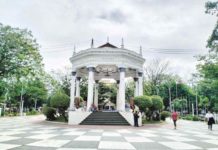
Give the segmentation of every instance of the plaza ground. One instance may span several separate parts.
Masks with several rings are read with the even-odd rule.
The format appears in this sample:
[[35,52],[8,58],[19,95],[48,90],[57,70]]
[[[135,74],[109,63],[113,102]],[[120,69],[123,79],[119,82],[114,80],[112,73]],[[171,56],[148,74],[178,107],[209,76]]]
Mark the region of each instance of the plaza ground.
[[0,150],[12,149],[15,150],[98,150],[106,150],[120,149],[127,150],[127,149],[134,150],[158,150],[183,149],[181,150],[189,149],[198,150],[196,149],[218,150],[218,125],[214,125],[214,131],[209,131],[205,122],[195,122],[180,120],[178,122],[178,129],[174,131],[172,121],[167,119],[166,123],[153,125],[146,125],[142,127],[136,128],[129,126],[71,126],[61,123],[53,123],[44,121],[44,116],[40,115],[39,116],[17,117],[10,117],[0,118]]

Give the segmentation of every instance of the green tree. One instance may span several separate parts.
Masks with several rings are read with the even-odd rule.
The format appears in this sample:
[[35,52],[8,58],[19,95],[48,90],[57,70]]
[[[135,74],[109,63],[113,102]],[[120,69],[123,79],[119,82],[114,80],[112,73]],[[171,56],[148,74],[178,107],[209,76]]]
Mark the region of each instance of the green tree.
[[[39,46],[33,36],[31,32],[25,29],[14,28],[9,26],[6,26],[0,23],[0,82],[0,98],[4,100],[9,106],[13,105],[18,106],[22,95],[25,101],[29,100],[33,96],[27,95],[27,88],[30,92],[30,88],[28,88],[30,82],[34,82],[36,78],[42,79],[45,74],[43,69],[42,58],[39,51]],[[21,81],[22,78],[26,81]]]
[[[209,109],[214,109],[218,104],[218,98],[217,100],[218,94],[218,23],[216,23],[215,27],[213,30],[211,35],[208,40],[207,47],[211,50],[209,50],[208,54],[198,57],[199,64],[197,66],[198,72],[199,70],[199,75],[201,78],[201,79],[198,84],[199,90],[199,94],[203,97],[207,97],[209,100]],[[209,2],[211,1],[207,2],[205,6],[206,10],[206,13],[211,14],[216,14],[217,16],[217,8],[218,2]]]
[[35,76],[40,74],[44,71],[43,70],[42,58],[39,52],[39,46],[36,42],[31,33],[31,32],[25,29],[13,28],[9,26],[5,26],[2,24],[0,24],[0,75],[0,79],[6,78],[9,76],[24,77],[31,76]]
[[60,115],[64,117],[65,121],[67,121],[67,116],[66,118],[65,112],[69,106],[70,100],[69,96],[62,90],[60,89],[58,90],[54,93],[55,94],[51,96],[50,105],[55,108],[57,109],[60,114]]

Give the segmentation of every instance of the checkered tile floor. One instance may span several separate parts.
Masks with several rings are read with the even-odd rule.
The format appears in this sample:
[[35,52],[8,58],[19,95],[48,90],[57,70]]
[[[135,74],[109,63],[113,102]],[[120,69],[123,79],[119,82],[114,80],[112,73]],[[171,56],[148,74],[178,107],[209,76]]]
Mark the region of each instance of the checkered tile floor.
[[146,126],[137,128],[131,127],[118,127],[92,126],[70,126],[48,123],[44,124],[32,121],[31,117],[0,118],[0,150],[12,149],[19,150],[98,150],[116,150],[120,149],[127,150],[171,150],[169,149],[184,150],[188,149],[191,150],[203,149],[210,150],[218,150],[218,126],[214,125],[214,131],[208,131],[207,128],[206,123],[199,122],[179,121],[177,130],[173,130],[170,120],[167,124],[154,127]]

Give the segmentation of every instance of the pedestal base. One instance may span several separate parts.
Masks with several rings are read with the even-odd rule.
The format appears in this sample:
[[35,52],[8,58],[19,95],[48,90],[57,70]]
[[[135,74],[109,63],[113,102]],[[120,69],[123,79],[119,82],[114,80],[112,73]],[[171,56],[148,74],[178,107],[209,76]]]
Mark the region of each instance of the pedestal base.
[[[131,126],[134,126],[134,120],[133,113],[131,112],[127,112],[123,111],[121,112],[122,111],[118,112],[122,115]],[[138,124],[140,126],[142,126],[142,118],[141,113],[139,113]]]
[[69,111],[68,116],[68,124],[71,125],[79,125],[85,118],[89,116],[92,112],[80,111]]

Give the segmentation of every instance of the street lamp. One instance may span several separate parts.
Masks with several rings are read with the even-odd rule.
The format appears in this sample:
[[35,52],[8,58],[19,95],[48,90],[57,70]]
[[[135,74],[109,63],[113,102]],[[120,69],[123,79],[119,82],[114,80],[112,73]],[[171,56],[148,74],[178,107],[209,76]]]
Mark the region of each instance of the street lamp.
[[197,84],[196,87],[196,115],[198,115],[198,93]]
[[171,95],[171,91],[170,86],[168,87],[169,93],[169,100],[170,108],[170,112],[172,112],[172,104]]
[[178,92],[177,88],[178,82],[176,80],[176,99],[178,96]]
[[20,80],[21,80],[21,91],[20,104],[20,116],[23,116],[23,107],[24,103],[23,96],[24,93],[23,82],[24,81],[22,77]]

